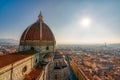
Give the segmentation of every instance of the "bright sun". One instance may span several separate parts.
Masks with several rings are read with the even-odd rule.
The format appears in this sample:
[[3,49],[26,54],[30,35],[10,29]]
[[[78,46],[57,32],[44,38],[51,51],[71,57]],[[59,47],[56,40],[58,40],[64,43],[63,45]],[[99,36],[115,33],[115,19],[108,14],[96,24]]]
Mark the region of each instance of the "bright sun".
[[82,23],[80,24],[84,27],[90,27],[91,21],[89,18],[83,18],[80,23]]

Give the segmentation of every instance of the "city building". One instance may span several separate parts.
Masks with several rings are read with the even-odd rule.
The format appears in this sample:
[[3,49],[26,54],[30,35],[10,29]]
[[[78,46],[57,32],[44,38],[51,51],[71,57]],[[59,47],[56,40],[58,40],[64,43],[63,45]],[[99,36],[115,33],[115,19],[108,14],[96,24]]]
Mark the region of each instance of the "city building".
[[65,59],[65,57],[63,57],[63,56],[58,50],[56,53],[55,51],[54,61],[55,62],[51,63],[49,68],[47,69],[49,70],[48,73],[48,80],[69,80],[70,70],[69,72],[69,67]]
[[76,59],[70,58],[70,66],[77,79],[78,80],[89,80],[84,73],[80,68],[79,66],[78,68],[78,66],[74,60]]

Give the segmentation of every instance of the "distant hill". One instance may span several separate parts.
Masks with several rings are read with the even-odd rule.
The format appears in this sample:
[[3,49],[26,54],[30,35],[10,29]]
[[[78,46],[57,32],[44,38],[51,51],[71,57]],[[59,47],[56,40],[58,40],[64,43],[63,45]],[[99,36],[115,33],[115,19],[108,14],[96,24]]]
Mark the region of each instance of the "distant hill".
[[19,43],[19,41],[12,39],[0,39],[0,45],[18,45]]

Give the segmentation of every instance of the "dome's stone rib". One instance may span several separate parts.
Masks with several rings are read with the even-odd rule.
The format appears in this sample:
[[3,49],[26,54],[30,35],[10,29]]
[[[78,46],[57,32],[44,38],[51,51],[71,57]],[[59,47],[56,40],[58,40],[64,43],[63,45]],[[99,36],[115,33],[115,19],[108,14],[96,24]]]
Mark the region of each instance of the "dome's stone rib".
[[25,40],[27,33],[31,27],[34,23],[29,26],[28,27],[23,33],[20,40]]
[[24,35],[29,27],[26,29],[25,30],[22,34],[20,40],[20,41],[25,39],[23,39],[24,37]]

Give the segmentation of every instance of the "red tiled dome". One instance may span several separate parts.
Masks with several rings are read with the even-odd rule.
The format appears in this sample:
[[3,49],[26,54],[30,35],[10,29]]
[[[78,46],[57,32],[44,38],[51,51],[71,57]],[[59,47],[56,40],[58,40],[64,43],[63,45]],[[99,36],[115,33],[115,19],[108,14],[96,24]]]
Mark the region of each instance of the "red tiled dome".
[[[42,25],[42,28],[40,28],[41,26],[40,26],[40,22],[36,22],[33,24],[24,31],[21,37],[21,40],[38,40],[51,41],[55,41],[54,35],[53,34],[49,27],[43,22],[41,23]],[[42,37],[40,40],[40,36],[42,36]],[[42,29],[42,30],[41,31],[41,29]],[[42,32],[42,33],[41,34],[41,32]]]

